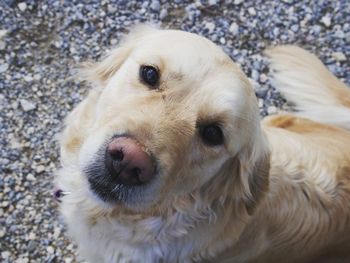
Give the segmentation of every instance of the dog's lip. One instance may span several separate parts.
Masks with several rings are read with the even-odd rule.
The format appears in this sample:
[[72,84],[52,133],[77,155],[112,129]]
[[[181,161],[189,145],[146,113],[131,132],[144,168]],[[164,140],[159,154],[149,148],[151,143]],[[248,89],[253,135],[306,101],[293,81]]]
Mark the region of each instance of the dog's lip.
[[55,200],[55,201],[60,202],[62,201],[62,197],[67,195],[71,193],[69,191],[65,191],[57,187],[54,187],[52,194],[52,195]]

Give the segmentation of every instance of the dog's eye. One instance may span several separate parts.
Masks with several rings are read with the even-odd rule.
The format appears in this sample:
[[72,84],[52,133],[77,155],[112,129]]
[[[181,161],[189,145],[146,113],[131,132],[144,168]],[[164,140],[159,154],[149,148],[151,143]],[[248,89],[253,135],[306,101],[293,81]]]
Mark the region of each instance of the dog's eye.
[[206,145],[214,146],[223,144],[223,133],[220,127],[216,124],[209,124],[211,125],[200,126],[199,131],[201,137],[204,143],[208,144]]
[[157,69],[155,67],[151,66],[147,66],[143,65],[140,69],[140,77],[143,82],[152,87],[154,87],[158,84],[159,78],[159,73]]

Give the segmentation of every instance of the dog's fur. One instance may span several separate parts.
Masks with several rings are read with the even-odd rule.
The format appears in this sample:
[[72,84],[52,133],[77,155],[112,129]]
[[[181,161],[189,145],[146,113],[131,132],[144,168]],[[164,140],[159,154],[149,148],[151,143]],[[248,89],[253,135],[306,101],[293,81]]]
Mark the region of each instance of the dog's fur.
[[[91,262],[345,262],[350,261],[350,131],[350,90],[329,72],[316,57],[299,48],[290,46],[278,47],[268,50],[276,86],[287,99],[295,104],[298,114],[285,113],[265,118],[261,124],[256,99],[249,82],[240,69],[215,45],[202,37],[179,31],[140,27],[133,30],[119,47],[113,50],[100,62],[88,65],[82,75],[94,85],[87,98],[68,116],[61,141],[62,168],[57,175],[57,185],[69,194],[62,198],[61,209],[69,228],[69,232],[78,244],[80,255]],[[105,203],[92,193],[84,173],[85,166],[100,156],[100,149],[114,134],[128,134],[142,143],[158,162],[157,176],[131,198],[116,204]],[[224,145],[210,146],[203,143],[198,134],[198,124],[212,122],[219,123],[223,130]],[[142,64],[158,66],[161,76],[159,87],[154,91],[139,80],[139,68]]]

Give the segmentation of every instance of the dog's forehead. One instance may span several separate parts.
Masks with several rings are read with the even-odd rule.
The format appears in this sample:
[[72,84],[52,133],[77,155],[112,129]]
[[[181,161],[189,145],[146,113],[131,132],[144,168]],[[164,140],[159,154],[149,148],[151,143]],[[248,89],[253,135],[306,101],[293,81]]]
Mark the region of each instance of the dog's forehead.
[[198,35],[186,32],[174,30],[161,30],[144,37],[135,48],[132,54],[133,59],[139,64],[147,64],[156,65],[162,73],[168,74],[174,76],[182,76],[184,81],[191,84],[196,91],[201,88],[210,90],[210,93],[215,93],[214,91],[220,89],[221,91],[225,90],[229,93],[241,88],[244,77],[241,71],[238,67],[222,49],[207,39]]
[[170,102],[181,102],[185,106],[190,108],[204,119],[209,115],[214,117],[221,114],[226,116],[234,111],[237,114],[244,115],[243,110],[250,93],[246,80],[242,72],[239,68],[222,49],[206,38],[187,32],[172,30],[161,30],[145,36],[138,41],[129,57],[135,67],[144,64],[153,65],[159,68],[165,88],[166,95]]
[[172,30],[162,30],[144,37],[139,43],[134,51],[134,55],[151,63],[158,64],[165,64],[164,66],[171,68],[178,68],[183,72],[193,70],[199,71],[208,70],[220,67],[224,67],[229,64],[233,64],[229,57],[217,46],[206,38],[187,32]]

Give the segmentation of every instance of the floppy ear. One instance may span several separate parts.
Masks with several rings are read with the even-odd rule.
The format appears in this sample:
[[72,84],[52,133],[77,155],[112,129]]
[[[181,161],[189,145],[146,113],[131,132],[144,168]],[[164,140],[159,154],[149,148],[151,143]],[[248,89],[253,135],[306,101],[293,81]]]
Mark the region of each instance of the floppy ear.
[[[260,202],[268,191],[269,183],[270,154],[264,134],[261,133],[260,128],[257,128],[257,136],[253,137],[256,139],[250,141],[248,145],[244,146],[237,155],[228,160],[221,168],[219,173],[223,176],[217,176],[208,181],[202,189],[202,198],[206,197],[206,202],[210,203],[218,198],[227,197],[231,200],[238,201],[238,206],[235,208],[245,209],[248,215],[252,215]],[[239,214],[241,210],[237,210]]]
[[264,195],[268,191],[269,181],[270,159],[270,153],[266,141],[265,136],[261,133],[261,138],[257,139],[249,146],[241,152],[238,156],[238,174],[240,182],[240,191],[243,196],[243,201],[245,205],[248,215],[252,215]]
[[83,63],[79,71],[82,78],[99,86],[104,86],[111,77],[115,74],[135,47],[144,37],[154,33],[158,31],[156,28],[148,25],[139,25],[134,27],[130,30],[129,34],[123,38],[119,46],[113,49],[105,55],[103,59],[99,62],[92,62]]

